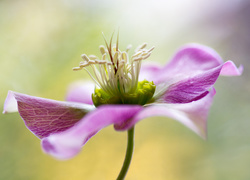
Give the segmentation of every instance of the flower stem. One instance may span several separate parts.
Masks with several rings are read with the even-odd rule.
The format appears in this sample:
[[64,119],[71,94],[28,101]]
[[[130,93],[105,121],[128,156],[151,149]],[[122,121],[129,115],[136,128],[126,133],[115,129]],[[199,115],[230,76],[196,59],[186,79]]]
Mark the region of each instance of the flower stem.
[[134,127],[131,128],[131,129],[127,131],[128,133],[128,138],[127,136],[128,141],[127,142],[127,146],[126,155],[124,160],[123,165],[120,172],[118,178],[117,176],[117,180],[124,180],[125,177],[129,168],[131,160],[132,160],[133,151],[134,147]]

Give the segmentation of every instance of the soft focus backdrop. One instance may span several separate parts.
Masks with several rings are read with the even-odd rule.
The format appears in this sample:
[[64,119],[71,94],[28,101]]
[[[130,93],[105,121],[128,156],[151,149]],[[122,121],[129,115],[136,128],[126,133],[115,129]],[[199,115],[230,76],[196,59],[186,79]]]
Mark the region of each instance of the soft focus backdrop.
[[[250,179],[250,95],[249,71],[250,67],[250,1],[245,0],[201,0],[123,0],[119,1],[111,0],[55,0],[51,1],[35,0],[0,0],[0,108],[2,108],[8,90],[59,100],[64,100],[66,89],[71,82],[78,80],[90,80],[85,71],[73,72],[72,67],[77,66],[81,60],[80,55],[84,53],[89,54],[99,54],[98,45],[103,44],[102,31],[109,38],[114,30],[120,29],[120,46],[124,48],[130,43],[136,46],[146,41],[151,46],[156,47],[149,59],[164,64],[171,58],[177,48],[184,44],[191,42],[201,43],[215,48],[225,60],[231,59],[238,65],[243,64],[245,69],[244,74],[240,77],[220,77],[215,86],[217,91],[208,122],[208,141],[203,140],[184,126],[170,119],[158,117],[146,119],[137,124],[135,138],[135,151],[131,166],[127,176],[128,180],[154,179],[189,180],[245,180]],[[16,114],[0,115],[0,180],[78,180],[115,179],[122,165],[126,147],[126,132],[115,132],[111,126],[101,131],[87,143],[79,155],[69,161],[58,161],[40,151],[40,140],[27,130],[21,118]]]

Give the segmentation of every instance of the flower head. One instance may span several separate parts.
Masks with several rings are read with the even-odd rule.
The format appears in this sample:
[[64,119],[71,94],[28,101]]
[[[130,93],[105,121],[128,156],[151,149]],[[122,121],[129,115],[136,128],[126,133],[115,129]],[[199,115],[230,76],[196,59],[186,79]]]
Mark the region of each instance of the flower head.
[[115,130],[120,131],[127,130],[134,126],[139,120],[152,116],[164,116],[169,117],[180,122],[199,135],[206,138],[206,122],[208,114],[215,92],[213,86],[219,75],[232,76],[237,76],[242,74],[243,66],[237,68],[232,61],[223,62],[219,55],[209,47],[195,44],[186,45],[177,51],[170,63],[163,67],[155,64],[147,65],[142,65],[142,61],[150,56],[153,48],[146,49],[146,43],[136,49],[135,54],[129,58],[128,50],[120,51],[118,47],[118,41],[114,47],[106,42],[107,48],[100,45],[101,57],[82,55],[83,61],[74,70],[86,69],[98,87],[94,89],[94,87],[87,84],[72,84],[66,98],[67,102],[63,102],[31,96],[9,91],[4,107],[4,113],[16,111],[17,104],[18,110],[28,129],[42,140],[42,147],[45,152],[59,159],[67,159],[76,155],[87,141],[100,130],[109,125],[114,124]]
[[[100,105],[107,104],[137,104],[144,105],[152,98],[155,91],[155,86],[153,82],[149,82],[146,80],[138,82],[142,60],[147,59],[151,54],[154,48],[146,49],[147,43],[142,44],[141,46],[137,47],[134,54],[129,58],[128,52],[132,46],[130,44],[125,51],[121,51],[118,47],[118,38],[115,46],[111,47],[112,41],[112,37],[109,45],[104,37],[106,43],[107,49],[102,44],[99,48],[101,53],[101,58],[96,57],[98,56],[92,55],[88,56],[84,54],[80,57],[84,60],[80,62],[79,67],[72,68],[75,71],[81,70],[84,68],[89,74],[99,88],[99,90],[97,87],[92,95],[93,102],[96,107]],[[86,68],[89,66],[90,70]]]

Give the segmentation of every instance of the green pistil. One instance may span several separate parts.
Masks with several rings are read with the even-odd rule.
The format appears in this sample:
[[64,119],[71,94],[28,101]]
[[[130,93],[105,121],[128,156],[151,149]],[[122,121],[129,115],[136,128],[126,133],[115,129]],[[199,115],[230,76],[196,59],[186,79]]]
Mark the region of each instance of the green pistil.
[[149,102],[152,98],[154,94],[156,87],[153,82],[150,82],[146,80],[138,82],[137,88],[134,92],[130,93],[121,94],[119,95],[111,96],[101,89],[95,89],[95,91],[92,95],[92,99],[94,104],[96,107],[101,105],[108,104],[131,104],[144,105]]

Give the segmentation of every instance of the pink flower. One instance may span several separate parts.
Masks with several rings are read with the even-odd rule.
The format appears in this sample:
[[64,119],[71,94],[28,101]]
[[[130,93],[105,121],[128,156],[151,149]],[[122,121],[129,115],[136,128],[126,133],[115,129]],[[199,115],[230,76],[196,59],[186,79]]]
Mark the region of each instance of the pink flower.
[[[69,90],[66,98],[67,102],[58,101],[36,97],[10,91],[9,92],[4,105],[4,113],[12,112],[16,111],[16,103],[20,115],[24,121],[27,128],[41,140],[42,147],[45,152],[59,159],[66,159],[71,158],[77,154],[89,139],[106,126],[114,125],[115,130],[120,131],[128,130],[133,127],[136,123],[145,118],[153,116],[166,116],[178,121],[202,137],[206,139],[206,126],[208,113],[214,96],[216,92],[213,86],[219,75],[230,76],[240,76],[243,70],[241,65],[238,69],[232,61],[223,62],[220,56],[212,49],[208,47],[196,44],[190,44],[179,49],[172,59],[166,66],[160,66],[155,64],[147,65],[141,67],[141,61],[149,56],[153,48],[146,50],[145,45],[139,48],[130,61],[127,52],[120,52],[117,45],[113,50],[108,45],[108,50],[102,47],[101,48],[102,55],[110,53],[111,62],[106,62],[106,56],[100,60],[95,57],[83,55],[84,62],[81,62],[77,70],[91,66],[94,70],[92,74],[96,75],[96,83],[101,89],[94,90],[94,86],[82,83],[72,84]],[[138,83],[138,78],[149,81],[142,81]],[[92,98],[95,101],[93,106]]]

